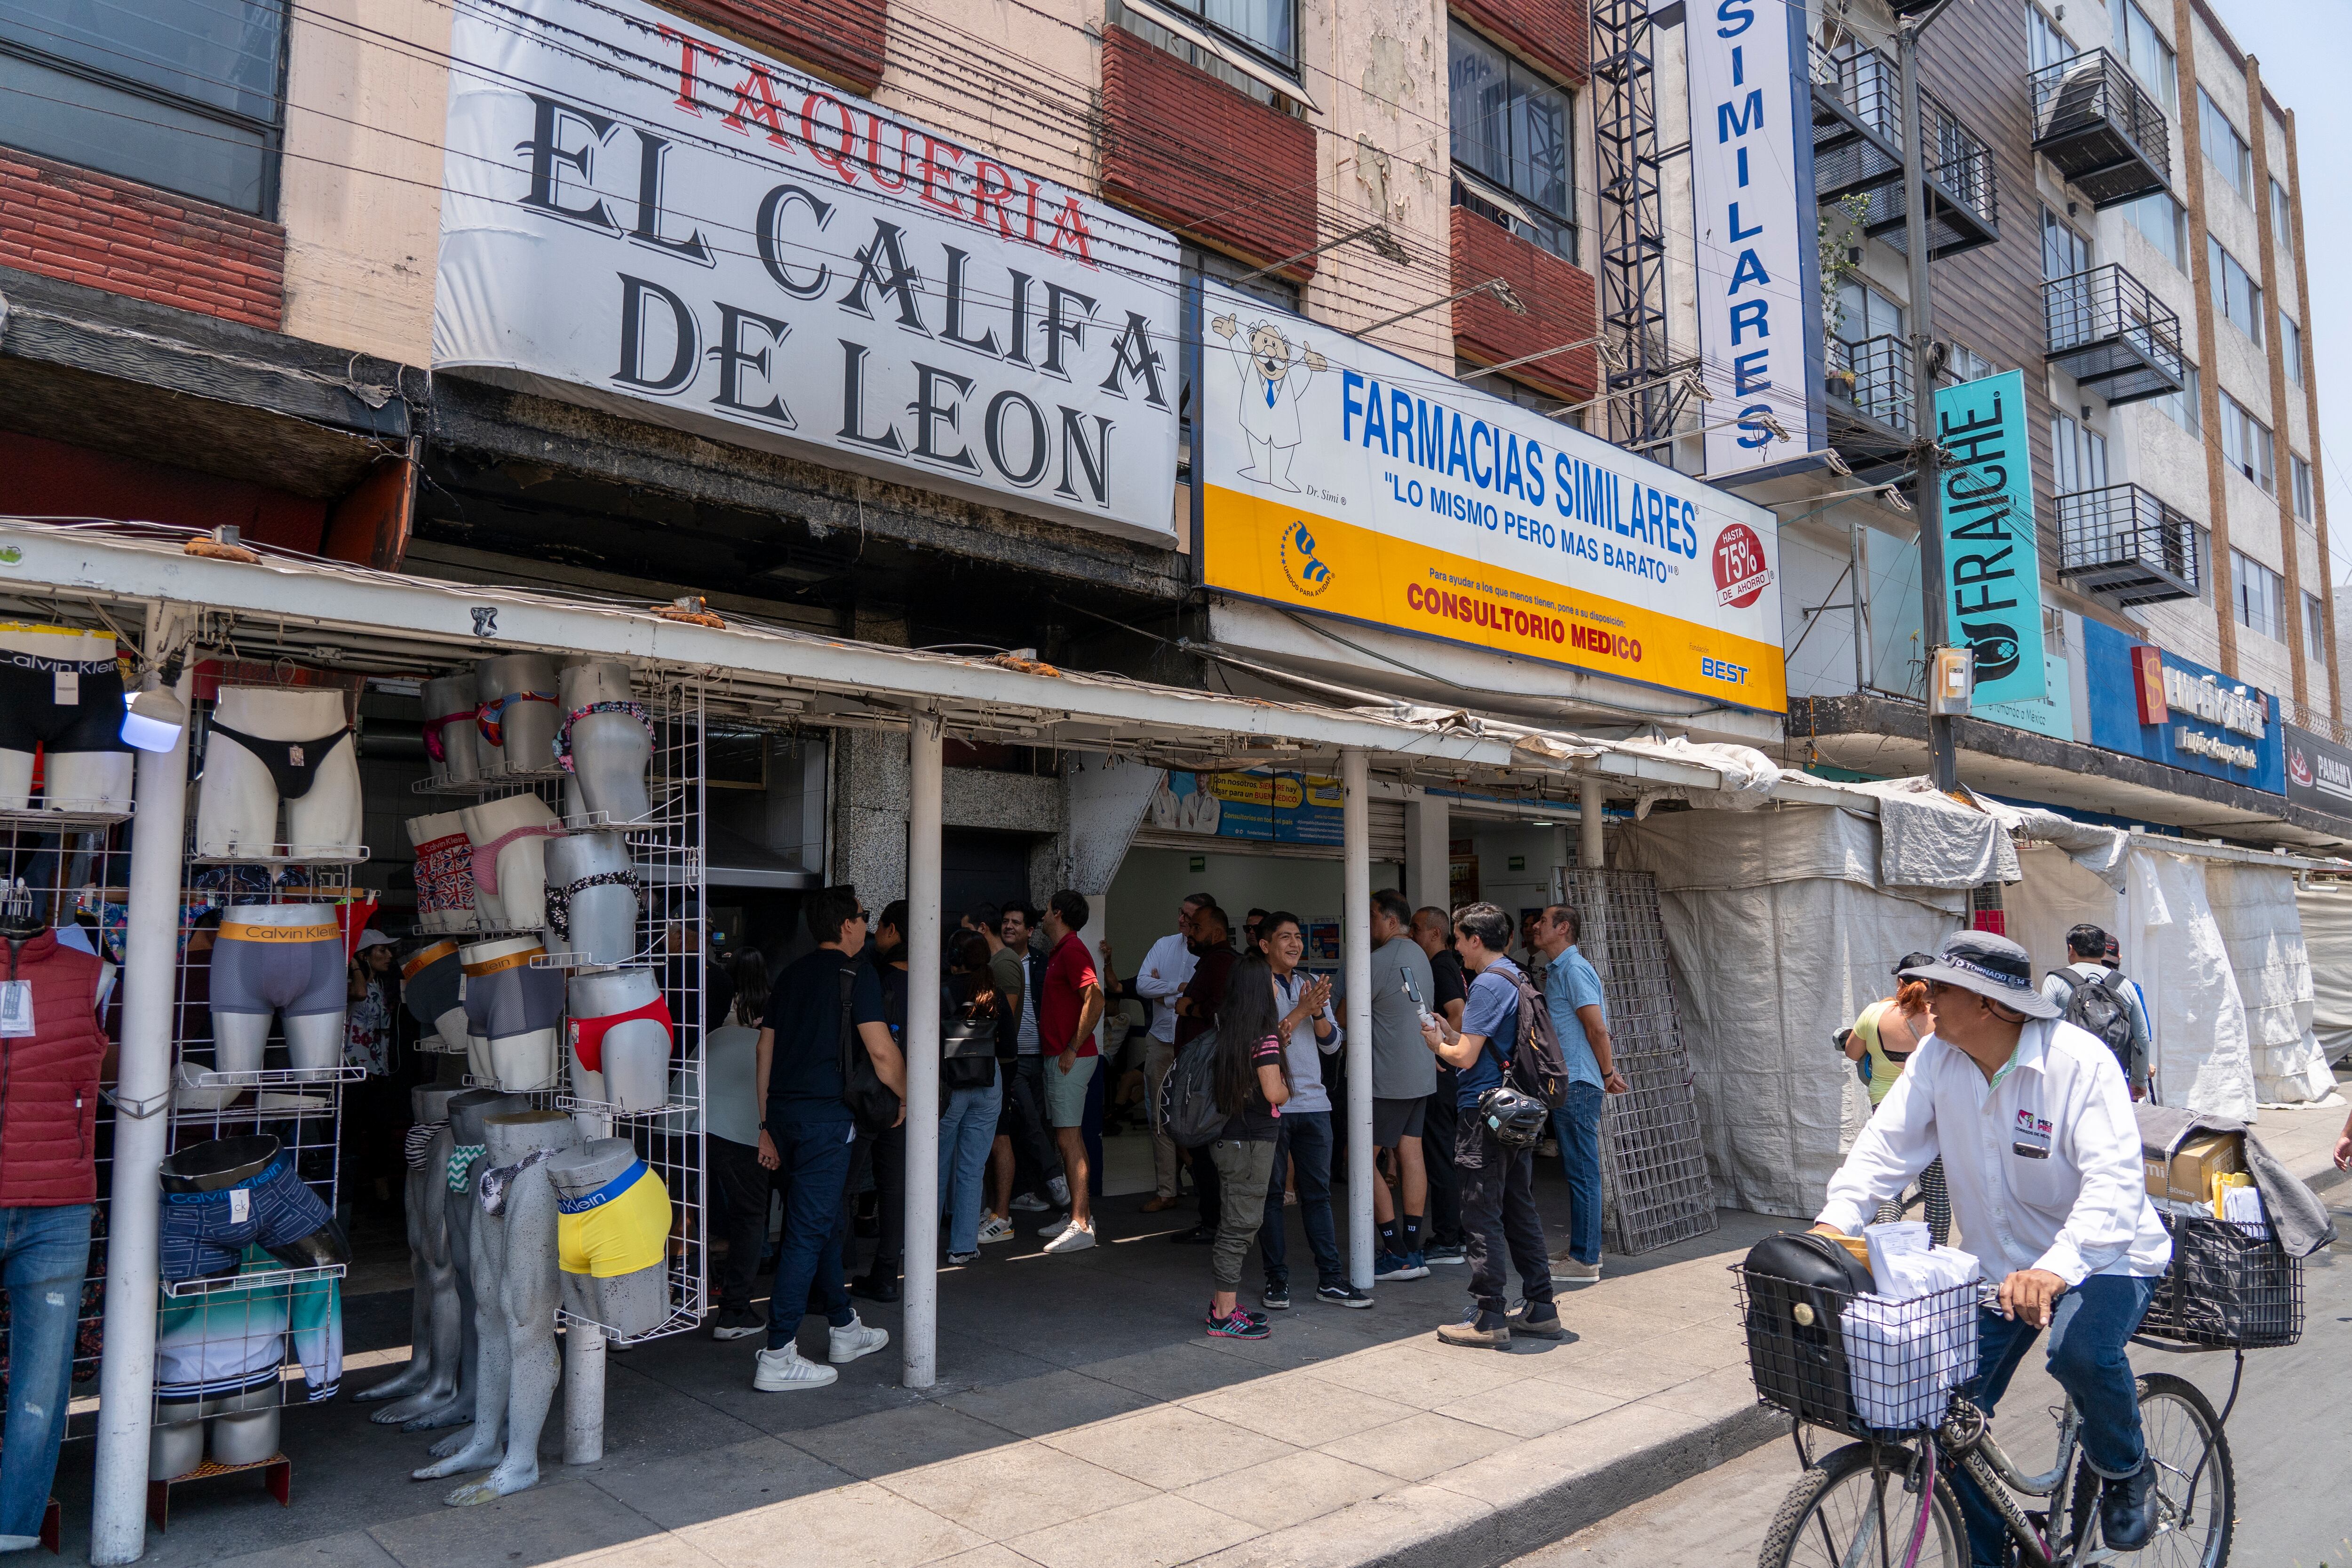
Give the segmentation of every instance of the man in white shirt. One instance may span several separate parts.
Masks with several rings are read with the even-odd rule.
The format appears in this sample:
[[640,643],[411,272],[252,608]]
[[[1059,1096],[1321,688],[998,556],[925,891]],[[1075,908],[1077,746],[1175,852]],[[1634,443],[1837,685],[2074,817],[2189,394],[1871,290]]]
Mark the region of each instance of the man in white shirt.
[[[1979,1372],[1966,1394],[1989,1414],[2042,1329],[2051,1329],[2047,1367],[2081,1412],[2084,1458],[2102,1477],[2101,1522],[2108,1547],[2135,1552],[2151,1538],[2157,1517],[2154,1468],[2147,1459],[2126,1347],[2170,1258],[2170,1241],[2145,1192],[2138,1131],[2121,1067],[2100,1040],[2057,1019],[2058,1007],[2036,991],[2024,949],[1991,932],[1958,931],[1946,941],[1933,963],[1900,971],[1900,978],[1927,982],[1934,1027],[1863,1131],[1830,1188],[1815,1230],[1858,1236],[1877,1207],[1940,1155],[1965,1243],[2000,1282],[2000,1311],[1979,1315]],[[1963,1473],[1951,1476],[1968,1526],[1973,1562],[1987,1565],[2007,1562],[2006,1535],[1998,1517]]]
[[1155,1196],[1141,1206],[1146,1213],[1158,1213],[1175,1206],[1178,1200],[1178,1150],[1160,1122],[1161,1089],[1175,1058],[1174,1034],[1177,1017],[1171,1005],[1192,977],[1197,963],[1192,948],[1197,937],[1194,920],[1198,910],[1214,903],[1212,895],[1197,891],[1180,902],[1177,931],[1154,942],[1135,978],[1135,991],[1152,1004],[1150,1039],[1144,1060],[1148,1113],[1153,1131]]
[[1332,982],[1300,969],[1304,950],[1303,926],[1297,915],[1276,910],[1261,917],[1256,940],[1271,968],[1291,1092],[1280,1109],[1276,1149],[1259,1237],[1265,1278],[1262,1304],[1273,1310],[1289,1307],[1284,1173],[1295,1162],[1300,1214],[1318,1270],[1317,1300],[1353,1310],[1370,1307],[1371,1298],[1349,1281],[1339,1247],[1330,1190],[1333,1148],[1332,1101],[1322,1078],[1321,1058],[1338,1053],[1345,1040],[1331,1007]]

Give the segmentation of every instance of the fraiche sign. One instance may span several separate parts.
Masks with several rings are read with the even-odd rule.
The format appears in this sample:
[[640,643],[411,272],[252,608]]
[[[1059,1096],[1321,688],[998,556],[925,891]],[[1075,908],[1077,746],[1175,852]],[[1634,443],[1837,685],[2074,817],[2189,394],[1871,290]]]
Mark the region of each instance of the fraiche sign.
[[1173,543],[1181,289],[1173,237],[634,0],[457,0],[434,346],[436,368],[1044,516]]

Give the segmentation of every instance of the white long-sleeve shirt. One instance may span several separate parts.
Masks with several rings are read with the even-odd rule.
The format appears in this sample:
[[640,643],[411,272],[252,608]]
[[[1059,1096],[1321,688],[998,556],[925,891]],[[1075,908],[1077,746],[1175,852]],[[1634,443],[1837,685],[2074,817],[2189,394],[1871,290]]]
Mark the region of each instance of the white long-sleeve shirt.
[[[1286,1115],[1330,1111],[1333,1104],[1322,1079],[1320,1056],[1336,1054],[1344,1042],[1344,1031],[1328,1001],[1318,1016],[1333,1028],[1328,1039],[1318,1039],[1313,1015],[1294,1028],[1286,1043],[1286,1060],[1291,1081],[1291,1097],[1281,1109]],[[1302,969],[1274,980],[1277,1011],[1287,1014],[1316,978]]]
[[2170,1241],[2146,1194],[2138,1131],[2122,1070],[2105,1047],[2087,1032],[2059,1021],[2028,1020],[2011,1060],[1990,1082],[1969,1056],[1930,1034],[1862,1131],[1830,1187],[1818,1221],[1858,1236],[1880,1202],[1892,1197],[1940,1154],[1952,1205],[1968,1247],[1984,1260],[1990,1276],[2039,1268],[2074,1286],[2090,1274],[2158,1277],[2169,1263]]
[[1186,939],[1180,933],[1171,933],[1157,940],[1148,952],[1136,978],[1136,991],[1155,1004],[1150,1035],[1161,1044],[1172,1044],[1177,1017],[1171,1005],[1192,978],[1198,961]]

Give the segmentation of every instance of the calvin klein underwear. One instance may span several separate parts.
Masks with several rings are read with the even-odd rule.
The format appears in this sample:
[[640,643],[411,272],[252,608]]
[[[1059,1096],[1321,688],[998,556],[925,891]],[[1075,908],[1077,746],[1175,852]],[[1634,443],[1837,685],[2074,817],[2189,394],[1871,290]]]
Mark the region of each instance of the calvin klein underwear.
[[477,1191],[478,1199],[484,1213],[493,1217],[503,1217],[510,1190],[515,1180],[530,1169],[551,1159],[562,1151],[556,1147],[542,1147],[531,1151],[512,1164],[488,1169],[483,1172]]
[[121,667],[115,659],[82,660],[51,658],[0,647],[0,751],[30,752],[41,744],[53,753],[123,752],[130,749],[121,737],[124,710]]
[[563,1272],[605,1279],[625,1276],[664,1263],[672,1215],[669,1194],[659,1178],[640,1158],[610,1182],[577,1198],[557,1194],[559,1265]]
[[478,963],[465,963],[465,1005],[470,1033],[493,1040],[557,1028],[562,1021],[565,979],[562,970],[530,967],[530,960],[544,955],[543,948],[534,946],[525,951]]
[[331,920],[303,926],[257,925],[236,920],[232,910],[224,918],[211,955],[209,1005],[215,1013],[267,1016],[277,1011],[290,1018],[342,1011],[349,999],[341,927]]
[[349,1261],[349,1245],[323,1201],[295,1172],[293,1158],[282,1150],[260,1171],[214,1188],[196,1184],[223,1179],[217,1175],[189,1176],[174,1173],[167,1161],[159,1177],[163,1185],[160,1250],[162,1276],[167,1281],[235,1275],[246,1247],[258,1244],[288,1268],[319,1267]]
[[460,1005],[462,968],[456,942],[446,941],[429,945],[410,957],[402,967],[403,999],[413,1017],[430,1028],[443,1015]]
[[622,712],[634,716],[644,728],[650,744],[656,742],[654,727],[647,709],[644,704],[626,700],[609,700],[593,703],[569,711],[552,742],[556,764],[566,773],[574,772],[574,765],[571,747],[572,726],[582,719],[597,713]]
[[478,717],[476,710],[469,709],[425,721],[422,726],[423,739],[429,758],[436,763],[447,761],[446,745],[441,730],[452,723],[474,721]]
[[475,714],[482,738],[492,747],[504,747],[503,725],[507,710],[517,703],[533,701],[555,704],[558,700],[555,693],[536,691],[518,691],[482,702],[477,709]]
[[427,1167],[432,1144],[441,1130],[449,1125],[446,1120],[414,1124],[408,1129],[404,1141],[405,1166],[412,1171],[423,1170]]
[[461,832],[417,845],[414,871],[418,915],[470,912],[475,909],[476,879],[473,874],[470,840]]
[[473,1165],[486,1154],[486,1144],[455,1144],[446,1164],[446,1180],[448,1192],[453,1194],[463,1194],[467,1189]]
[[569,1027],[572,1048],[584,1068],[594,1073],[602,1070],[602,1043],[605,1033],[620,1024],[639,1019],[657,1020],[674,1037],[675,1022],[666,997],[658,995],[652,1002],[629,1011],[604,1016],[572,1019]]
[[634,869],[593,874],[576,879],[559,888],[551,885],[546,889],[544,904],[546,926],[557,936],[567,938],[571,935],[569,913],[572,899],[580,892],[595,887],[625,885],[635,894],[641,886]]
[[484,844],[473,846],[470,852],[471,867],[475,882],[480,892],[497,896],[500,891],[497,863],[498,854],[507,846],[527,837],[564,837],[564,830],[558,825],[551,823],[541,825],[529,825],[509,830]]
[[333,750],[350,742],[354,732],[347,726],[313,740],[293,742],[265,740],[229,728],[216,720],[208,724],[207,745],[213,737],[229,741],[262,763],[269,773],[280,800],[295,801],[307,795]]

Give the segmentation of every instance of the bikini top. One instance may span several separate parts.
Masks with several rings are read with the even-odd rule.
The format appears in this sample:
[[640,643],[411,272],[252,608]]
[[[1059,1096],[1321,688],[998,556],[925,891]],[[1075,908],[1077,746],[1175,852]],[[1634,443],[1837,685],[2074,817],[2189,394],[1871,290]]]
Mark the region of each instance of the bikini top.
[[475,711],[480,732],[488,743],[495,747],[503,745],[503,723],[507,710],[517,703],[528,701],[544,702],[552,705],[558,701],[555,692],[517,691],[480,703]]
[[546,889],[544,905],[547,928],[558,936],[568,938],[570,934],[569,911],[571,901],[576,894],[594,887],[625,885],[635,891],[641,886],[635,871],[632,868],[594,874],[578,879],[559,888],[551,884]]
[[571,749],[571,734],[572,724],[593,714],[607,712],[624,712],[635,717],[645,729],[649,743],[656,742],[654,728],[647,708],[644,704],[631,700],[608,700],[596,702],[573,710],[565,717],[554,739],[553,751],[557,766],[568,773],[575,770]]

